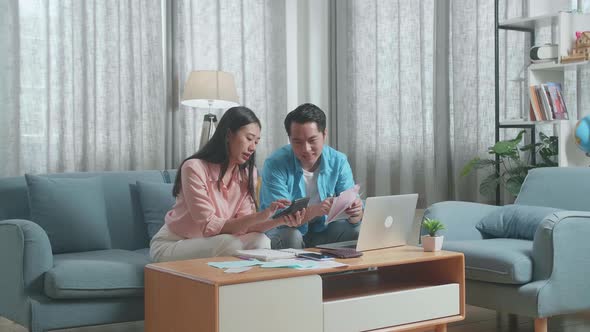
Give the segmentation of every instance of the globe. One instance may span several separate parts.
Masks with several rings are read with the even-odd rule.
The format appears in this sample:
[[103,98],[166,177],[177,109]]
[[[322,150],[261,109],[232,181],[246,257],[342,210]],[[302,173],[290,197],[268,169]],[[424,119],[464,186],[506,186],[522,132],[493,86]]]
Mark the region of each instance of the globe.
[[576,145],[590,157],[590,115],[581,119],[576,125],[574,134]]

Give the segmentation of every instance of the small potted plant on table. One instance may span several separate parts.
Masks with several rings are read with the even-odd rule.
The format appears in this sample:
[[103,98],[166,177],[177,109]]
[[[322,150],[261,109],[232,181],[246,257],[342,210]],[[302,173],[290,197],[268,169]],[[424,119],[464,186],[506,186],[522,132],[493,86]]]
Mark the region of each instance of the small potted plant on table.
[[425,218],[422,225],[428,234],[429,235],[422,235],[421,240],[423,245],[424,251],[432,252],[441,250],[443,242],[444,236],[436,236],[436,233],[441,230],[444,230],[445,228],[444,224],[440,221],[436,219]]

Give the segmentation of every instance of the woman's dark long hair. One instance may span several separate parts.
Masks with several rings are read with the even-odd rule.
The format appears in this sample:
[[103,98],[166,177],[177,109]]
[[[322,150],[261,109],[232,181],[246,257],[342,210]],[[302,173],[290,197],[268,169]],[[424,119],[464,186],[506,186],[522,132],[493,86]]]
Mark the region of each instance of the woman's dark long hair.
[[[219,188],[229,165],[229,146],[228,137],[230,132],[235,133],[242,127],[252,123],[257,123],[260,128],[261,123],[253,111],[246,107],[242,106],[236,106],[227,110],[221,118],[217,127],[211,139],[198,151],[184,160],[179,167],[176,176],[173,189],[173,195],[177,197],[181,189],[181,172],[183,164],[188,160],[193,159],[199,159],[216,164],[220,164],[220,172],[217,184]],[[258,206],[255,197],[255,193],[253,179],[253,174],[256,154],[255,152],[250,156],[249,160],[240,166],[240,172],[245,172],[246,167],[248,171],[248,191],[252,198],[257,210]]]

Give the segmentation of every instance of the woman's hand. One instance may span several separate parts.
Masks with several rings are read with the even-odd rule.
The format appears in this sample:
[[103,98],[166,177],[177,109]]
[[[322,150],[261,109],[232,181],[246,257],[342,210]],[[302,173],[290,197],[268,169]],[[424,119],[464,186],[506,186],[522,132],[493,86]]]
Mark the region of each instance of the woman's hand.
[[280,220],[286,225],[290,227],[298,227],[303,224],[303,219],[305,215],[306,211],[305,207],[304,209],[298,211],[292,214],[281,217]]
[[283,209],[289,206],[291,203],[289,200],[285,199],[278,199],[270,204],[270,206],[266,209],[262,211],[264,217],[264,221],[269,219],[275,214],[278,209]]
[[351,223],[358,223],[362,218],[363,212],[362,201],[358,198],[344,211],[349,215],[349,219]]

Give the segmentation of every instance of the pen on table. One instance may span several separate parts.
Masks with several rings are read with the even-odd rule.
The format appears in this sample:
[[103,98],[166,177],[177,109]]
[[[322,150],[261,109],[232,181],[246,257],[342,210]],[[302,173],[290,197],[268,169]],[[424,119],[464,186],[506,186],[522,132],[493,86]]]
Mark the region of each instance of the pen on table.
[[233,256],[243,260],[253,260],[255,259],[251,257],[243,256],[235,255],[237,256]]

